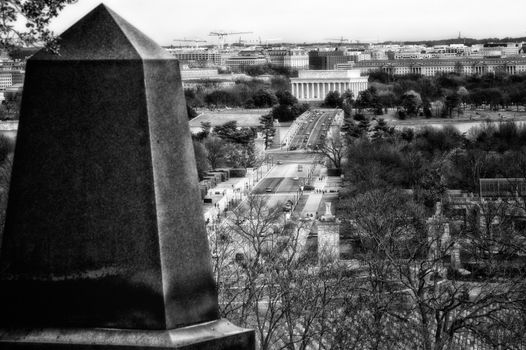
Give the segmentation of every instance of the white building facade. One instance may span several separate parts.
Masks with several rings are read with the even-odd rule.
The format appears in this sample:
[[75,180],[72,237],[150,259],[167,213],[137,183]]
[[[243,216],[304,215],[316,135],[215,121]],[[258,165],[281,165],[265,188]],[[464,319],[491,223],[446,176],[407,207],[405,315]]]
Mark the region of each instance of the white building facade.
[[307,69],[309,65],[309,57],[307,53],[302,49],[273,49],[267,51],[270,61],[270,63],[279,66],[287,67],[297,69]]
[[[363,74],[368,74],[375,71],[382,71],[391,75],[420,74],[426,76],[433,76],[437,74],[448,73],[455,73],[467,75],[492,73],[496,72],[500,72],[513,75],[526,73],[526,57],[495,58],[489,59],[476,59],[465,57],[467,58],[445,59],[422,59],[418,60],[368,61],[357,62],[353,67]],[[345,69],[345,66],[337,66],[341,69]]]
[[332,91],[337,91],[341,94],[348,90],[352,91],[354,96],[358,96],[359,92],[368,89],[368,76],[360,76],[360,70],[300,70],[298,73],[298,78],[291,78],[291,92],[299,101],[307,101],[324,100],[327,94]]
[[2,91],[9,87],[13,85],[12,74],[12,72],[10,71],[0,71],[0,90],[2,90]]

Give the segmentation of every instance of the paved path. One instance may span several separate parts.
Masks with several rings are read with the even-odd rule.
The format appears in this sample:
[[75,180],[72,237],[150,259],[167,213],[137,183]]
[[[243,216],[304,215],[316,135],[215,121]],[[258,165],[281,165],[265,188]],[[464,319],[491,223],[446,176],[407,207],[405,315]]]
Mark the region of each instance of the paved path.
[[318,193],[312,192],[309,196],[301,214],[302,217],[310,216],[314,216],[315,217],[323,197],[323,193]]

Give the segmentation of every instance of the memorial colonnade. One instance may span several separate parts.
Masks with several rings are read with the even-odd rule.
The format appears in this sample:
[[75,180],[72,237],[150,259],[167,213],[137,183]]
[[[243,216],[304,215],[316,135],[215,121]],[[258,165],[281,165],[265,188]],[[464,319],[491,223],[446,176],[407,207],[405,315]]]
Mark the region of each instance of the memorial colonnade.
[[360,91],[367,89],[367,81],[350,82],[348,81],[339,81],[312,82],[292,82],[291,89],[292,87],[292,94],[300,100],[323,100],[329,91],[337,91],[341,94],[347,90],[352,91],[356,97]]

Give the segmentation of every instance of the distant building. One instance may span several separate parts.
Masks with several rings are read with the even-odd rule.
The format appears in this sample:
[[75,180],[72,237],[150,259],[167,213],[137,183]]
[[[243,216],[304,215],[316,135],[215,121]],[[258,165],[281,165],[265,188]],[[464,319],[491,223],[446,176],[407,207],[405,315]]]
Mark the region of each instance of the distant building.
[[353,70],[355,66],[355,63],[353,61],[349,61],[351,62],[337,64],[335,68],[337,70]]
[[210,65],[219,66],[223,64],[222,55],[218,52],[214,50],[183,49],[171,47],[165,47],[166,50],[179,60],[181,64],[193,65],[206,66]]
[[396,52],[394,55],[395,60],[408,59],[418,59],[429,58],[424,56],[426,55],[420,52],[413,51],[411,52]]
[[267,52],[269,57],[270,63],[274,65],[298,69],[305,69],[309,67],[309,57],[307,53],[302,49],[272,49]]
[[235,81],[238,80],[251,79],[251,77],[241,74],[219,74],[218,69],[206,68],[189,68],[183,66],[181,69],[181,78],[183,86],[186,89],[196,88],[198,87],[215,89],[216,88],[220,88],[231,87],[235,85]]
[[446,59],[439,59],[389,60],[391,61],[380,60],[360,61],[355,64],[354,68],[359,69],[362,74],[368,74],[375,71],[382,71],[391,75],[420,74],[426,76],[432,76],[442,73],[451,73],[455,72],[463,75],[484,74],[497,72],[501,72],[513,75],[526,72],[526,57],[480,59],[469,57],[464,58]]
[[356,97],[360,91],[366,90],[368,86],[368,76],[360,76],[359,70],[348,70],[344,71],[334,70],[300,70],[298,78],[291,78],[291,90],[293,95],[301,101],[314,100],[323,100],[329,91],[337,91],[341,94],[347,90],[351,90]]
[[309,70],[334,70],[337,64],[343,63],[347,63],[348,61],[352,60],[349,56],[345,55],[345,52],[340,50],[326,51],[310,51],[308,55],[309,55]]
[[8,51],[3,49],[0,49],[0,63],[1,63],[5,61],[9,61],[10,59]]
[[[352,51],[348,51],[347,50],[346,55],[348,58],[348,62],[352,61],[353,62],[357,62],[361,61],[370,60],[372,59],[372,54],[369,52],[362,52]],[[343,63],[339,63],[337,64],[341,64]]]
[[196,69],[195,68],[191,69],[186,69],[182,68],[181,71],[181,78],[184,82],[185,80],[200,79],[211,79],[218,78],[219,74],[217,69],[210,68]]
[[2,91],[9,87],[13,85],[13,79],[12,72],[10,71],[0,71],[0,91]]
[[18,60],[12,60],[0,51],[0,91],[5,91],[7,88],[17,84],[23,84],[24,80],[25,72],[25,62]]
[[388,58],[387,54],[385,50],[371,50],[370,53],[371,59],[374,60],[387,60]]
[[506,57],[519,55],[520,51],[522,48],[522,43],[509,42],[507,43],[488,43],[484,44],[480,52],[481,52],[484,57]]
[[13,71],[12,72],[12,84],[15,85],[19,85],[24,83],[25,71],[17,70]]
[[240,55],[231,56],[226,59],[224,63],[227,67],[234,69],[249,66],[264,65],[268,63],[268,59],[264,55],[255,53],[253,54],[243,53],[238,54]]

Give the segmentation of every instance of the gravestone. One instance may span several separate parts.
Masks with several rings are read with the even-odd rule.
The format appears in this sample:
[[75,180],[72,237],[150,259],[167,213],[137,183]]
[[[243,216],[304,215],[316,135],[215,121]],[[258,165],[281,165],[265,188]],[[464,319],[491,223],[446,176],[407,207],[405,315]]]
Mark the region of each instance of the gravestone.
[[218,319],[218,304],[197,181],[197,174],[178,62],[150,39],[104,5],[100,5],[61,35],[59,54],[55,54],[42,50],[28,60],[4,234],[0,248],[0,348],[22,348],[38,345],[42,348],[56,348],[65,344],[76,344],[75,348],[177,348],[230,349],[253,348],[254,334]]

